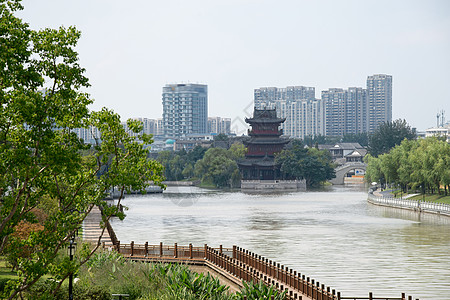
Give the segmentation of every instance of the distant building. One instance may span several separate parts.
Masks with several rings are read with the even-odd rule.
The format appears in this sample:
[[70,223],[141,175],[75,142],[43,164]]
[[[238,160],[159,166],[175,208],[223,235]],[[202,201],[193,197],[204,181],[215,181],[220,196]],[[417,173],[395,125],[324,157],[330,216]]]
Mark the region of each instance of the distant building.
[[208,117],[208,133],[213,134],[227,134],[227,135],[231,133],[231,118],[212,117]]
[[367,153],[367,150],[358,143],[339,143],[332,145],[325,145],[321,144],[317,147],[321,150],[328,150],[331,155],[333,160],[339,164],[343,164],[347,162],[362,162],[364,157]]
[[249,134],[250,138],[244,141],[248,149],[244,159],[239,160],[238,164],[241,175],[241,190],[306,190],[306,180],[296,180],[286,175],[281,172],[281,165],[276,163],[275,155],[284,149],[284,147],[291,141],[287,138],[281,137],[282,131],[278,128],[286,119],[277,117],[276,109],[255,109],[252,118],[246,118],[245,120],[251,127]]
[[392,76],[383,74],[376,74],[371,76],[368,76],[367,81],[368,119],[368,132],[374,132],[378,127],[380,123],[385,122],[392,122]]
[[97,127],[92,126],[87,127],[89,128],[76,128],[72,130],[78,137],[79,138],[83,139],[84,143],[88,144],[92,144],[101,143],[101,136],[100,132]]
[[293,86],[284,88],[264,87],[254,90],[254,103],[256,109],[268,108],[277,110],[278,117],[286,118],[286,122],[280,125],[284,135],[303,139],[307,136],[325,135],[332,136],[342,136],[346,134],[354,134],[375,131],[381,122],[392,121],[392,75],[376,74],[368,77],[366,89],[359,87],[351,87],[347,89],[339,88],[331,88],[322,92],[321,99],[315,99],[315,87]]
[[325,110],[325,121],[326,127],[325,131],[327,136],[342,136],[346,134],[353,134],[367,132],[368,124],[368,111],[367,94],[365,89],[358,87],[352,87],[347,90],[339,88],[331,88],[327,91],[322,91],[322,101],[324,102]]
[[250,138],[244,142],[248,149],[244,159],[238,162],[238,165],[242,176],[242,180],[273,180],[282,179],[282,175],[280,169],[280,165],[276,164],[275,159],[275,154],[281,151],[289,141],[287,138],[281,138],[282,132],[279,128],[280,124],[284,122],[285,118],[278,118],[276,110],[266,109],[259,110],[255,108],[254,113],[252,118],[246,118],[245,120],[252,128],[249,132]]
[[163,89],[162,97],[163,109],[163,120],[164,136],[174,138],[183,137],[189,134],[203,134],[207,133],[207,122],[208,104],[207,85],[197,84],[167,84]]
[[269,87],[263,87],[254,90],[254,104],[257,109],[262,109],[265,107],[269,107],[277,101],[283,100],[289,102],[300,100],[315,100],[315,87],[295,86],[289,86],[285,88]]
[[193,149],[197,146],[200,146],[204,148],[209,148],[213,144],[213,140],[214,140],[213,136],[208,134],[190,134],[185,137],[176,140],[174,144],[174,150],[177,151],[184,149],[184,150],[189,151]]
[[300,138],[310,135],[312,136],[323,135],[325,127],[324,112],[323,102],[319,99],[315,99],[315,88],[302,86],[289,86],[285,88],[265,87],[255,89],[254,94],[255,109],[276,109],[278,117],[287,119],[281,126],[284,135]]
[[446,124],[446,125],[438,127],[430,128],[425,131],[425,137],[436,137],[445,138],[448,143],[450,143],[450,124]]
[[164,135],[164,131],[163,120],[162,118],[158,118],[157,120],[156,118],[156,130],[155,135],[158,136],[162,136]]

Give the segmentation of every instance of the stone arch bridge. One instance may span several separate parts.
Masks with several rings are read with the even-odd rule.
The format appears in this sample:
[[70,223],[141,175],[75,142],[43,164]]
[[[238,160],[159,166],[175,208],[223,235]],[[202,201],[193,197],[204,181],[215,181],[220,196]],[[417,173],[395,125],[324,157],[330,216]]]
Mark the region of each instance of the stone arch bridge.
[[362,162],[349,162],[337,167],[335,170],[336,177],[329,181],[334,185],[343,185],[346,174],[352,170],[359,169],[361,169],[365,171],[368,165]]

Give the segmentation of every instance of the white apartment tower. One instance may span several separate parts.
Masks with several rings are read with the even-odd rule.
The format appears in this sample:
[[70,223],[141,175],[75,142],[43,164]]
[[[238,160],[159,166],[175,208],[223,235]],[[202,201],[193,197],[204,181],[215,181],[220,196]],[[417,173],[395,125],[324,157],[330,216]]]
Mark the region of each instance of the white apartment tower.
[[388,122],[392,121],[392,76],[384,74],[376,74],[367,77],[367,86],[368,108],[368,131],[371,132],[375,131],[381,122]]
[[219,134],[221,133],[226,134],[230,134],[231,132],[231,118],[212,117],[208,117],[208,133],[213,134]]
[[346,134],[353,134],[367,132],[368,122],[368,113],[367,94],[365,89],[358,87],[351,87],[346,90],[339,88],[331,88],[326,91],[322,91],[322,98],[325,108],[326,135],[331,136],[342,136]]
[[321,100],[315,99],[315,87],[294,86],[290,86],[285,88],[265,87],[255,89],[254,94],[255,109],[272,108],[276,108],[278,117],[286,118],[285,122],[280,125],[284,135],[303,139],[307,136],[324,135],[324,108]]
[[189,84],[169,84],[163,87],[162,99],[163,107],[163,118],[164,136],[172,138],[184,137],[189,134],[203,134],[207,133],[208,104],[207,91],[207,85],[197,84]]

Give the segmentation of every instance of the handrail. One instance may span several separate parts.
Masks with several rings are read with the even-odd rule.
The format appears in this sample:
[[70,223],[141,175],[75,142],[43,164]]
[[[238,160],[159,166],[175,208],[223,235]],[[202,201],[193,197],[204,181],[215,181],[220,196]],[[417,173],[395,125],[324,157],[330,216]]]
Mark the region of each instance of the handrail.
[[[116,245],[117,251],[122,254],[128,259],[141,260],[164,261],[170,261],[197,262],[210,263],[224,271],[228,274],[240,280],[257,282],[261,281],[267,285],[271,285],[282,292],[286,291],[286,300],[301,300],[303,296],[315,300],[337,300],[346,299],[361,300],[365,299],[374,300],[407,300],[404,292],[400,298],[391,297],[375,298],[369,292],[369,298],[347,297],[341,297],[341,293],[314,280],[300,273],[273,261],[244,249],[236,246],[232,248],[225,248],[221,245],[217,248],[210,247],[206,244],[202,247],[195,247],[190,244],[187,246],[180,246],[176,243],[173,245],[165,245],[161,242],[159,245],[139,244],[135,244],[133,241],[129,244],[120,244],[119,240]],[[408,300],[413,300],[410,296]]]
[[450,216],[450,204],[441,203],[419,200],[413,200],[400,198],[388,197],[381,197],[377,196],[372,193],[368,193],[368,202],[375,204],[383,205],[400,208],[404,208],[414,210],[421,212],[427,212],[441,214]]

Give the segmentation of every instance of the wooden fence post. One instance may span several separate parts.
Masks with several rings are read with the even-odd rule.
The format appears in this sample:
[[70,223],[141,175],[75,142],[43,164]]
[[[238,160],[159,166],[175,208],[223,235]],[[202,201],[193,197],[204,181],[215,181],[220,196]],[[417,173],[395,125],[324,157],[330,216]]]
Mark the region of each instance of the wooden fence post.
[[117,249],[117,252],[120,253],[120,241],[117,241],[116,245]]
[[233,245],[233,247],[232,258],[235,259],[237,258],[236,251],[237,253],[236,245]]
[[163,244],[164,243],[160,242],[159,250],[161,258],[163,255]]
[[222,254],[223,252],[223,246],[221,245],[219,245],[219,253]]
[[192,259],[193,257],[193,252],[192,254],[193,248],[192,247],[192,243],[190,243],[189,246],[189,258]]
[[178,252],[177,249],[178,251],[177,247],[177,243],[174,243],[174,257],[177,258],[178,256]]
[[149,256],[148,255],[148,241],[146,241],[145,246],[145,257]]
[[134,241],[131,241],[130,248],[131,246],[131,254],[129,255],[133,256],[134,254]]
[[369,300],[373,300],[373,296],[372,292],[369,292]]
[[204,257],[207,258],[207,246],[208,248],[207,244],[204,244]]

